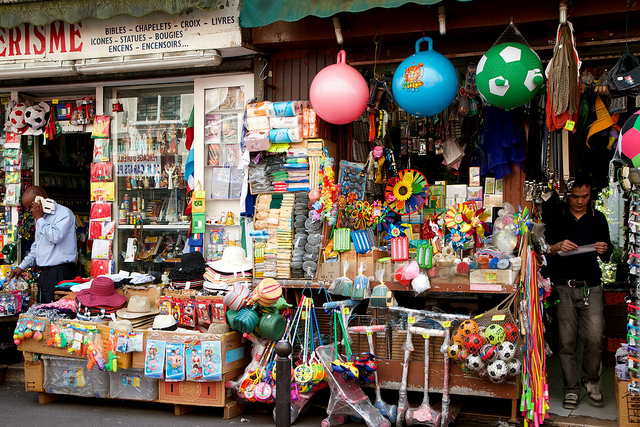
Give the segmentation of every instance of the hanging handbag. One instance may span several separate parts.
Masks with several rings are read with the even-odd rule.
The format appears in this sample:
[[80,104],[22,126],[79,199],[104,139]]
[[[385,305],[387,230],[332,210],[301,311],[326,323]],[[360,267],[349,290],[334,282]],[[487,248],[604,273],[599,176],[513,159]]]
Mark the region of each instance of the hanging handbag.
[[607,85],[612,96],[634,96],[640,94],[640,62],[637,57],[628,52],[621,57],[607,75],[608,78]]

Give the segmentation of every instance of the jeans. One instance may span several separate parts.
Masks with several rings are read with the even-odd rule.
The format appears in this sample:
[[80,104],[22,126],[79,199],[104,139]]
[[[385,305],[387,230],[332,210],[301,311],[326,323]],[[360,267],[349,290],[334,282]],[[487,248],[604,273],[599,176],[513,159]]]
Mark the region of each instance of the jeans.
[[[554,286],[559,295],[559,302],[557,308],[559,347],[559,351],[564,383],[564,393],[580,393],[580,378],[585,382],[598,382],[603,346],[604,321],[603,310],[602,287],[586,288],[589,292],[588,299],[588,305],[584,304],[585,288],[573,288],[563,285]],[[578,333],[584,345],[581,375],[578,375],[578,367],[576,353]]]

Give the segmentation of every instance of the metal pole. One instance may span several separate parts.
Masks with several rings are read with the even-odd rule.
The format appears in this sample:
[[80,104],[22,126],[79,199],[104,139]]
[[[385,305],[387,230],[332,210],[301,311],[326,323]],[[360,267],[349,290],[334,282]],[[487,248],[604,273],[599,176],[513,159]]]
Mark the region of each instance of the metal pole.
[[292,345],[286,340],[281,340],[275,345],[275,350],[278,356],[276,363],[276,396],[275,423],[276,427],[291,427],[291,362],[289,358],[292,351]]

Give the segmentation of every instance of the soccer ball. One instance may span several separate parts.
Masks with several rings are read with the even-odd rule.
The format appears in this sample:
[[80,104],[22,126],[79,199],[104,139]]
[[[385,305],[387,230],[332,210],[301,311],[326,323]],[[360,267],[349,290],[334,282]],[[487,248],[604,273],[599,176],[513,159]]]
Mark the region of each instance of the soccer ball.
[[488,50],[478,63],[476,71],[476,85],[483,99],[488,103],[508,110],[525,104],[533,99],[544,82],[542,71],[542,64],[537,54],[529,47],[523,44],[510,42],[499,44]]
[[631,116],[623,125],[619,138],[619,151],[623,159],[631,166],[636,167],[640,167],[640,110]]
[[508,371],[508,375],[511,377],[518,375],[521,371],[522,367],[522,365],[519,359],[515,358],[514,358],[507,362]]
[[498,356],[501,360],[508,361],[514,357],[516,351],[516,347],[512,342],[508,341],[503,341],[505,342],[500,343],[497,347]]
[[470,372],[478,372],[485,367],[481,357],[480,356],[475,354],[472,354],[468,356],[467,361],[467,367]]
[[458,331],[462,331],[462,334],[465,336],[475,333],[479,333],[479,327],[476,321],[469,319],[468,320],[464,320],[460,325]]
[[464,340],[464,344],[468,351],[473,354],[479,352],[484,342],[483,338],[478,334],[471,334],[466,336]]
[[516,325],[512,322],[505,322],[503,326],[503,328],[505,332],[505,339],[509,341],[516,341],[518,337],[518,329]]
[[497,345],[504,341],[506,336],[504,329],[501,325],[497,324],[491,324],[485,329],[484,334],[487,341],[494,345]]
[[490,363],[494,361],[498,358],[498,353],[495,346],[490,344],[487,344],[482,347],[480,351],[480,355],[484,363],[486,364]]
[[452,335],[451,337],[451,341],[453,342],[457,342],[464,345],[464,340],[466,336],[462,328],[458,328]]
[[487,372],[492,382],[497,383],[504,381],[508,374],[508,368],[507,363],[501,360],[498,360],[493,362],[487,366]]
[[453,342],[452,344],[448,346],[447,352],[448,352],[450,358],[454,360],[459,360],[460,353],[462,352],[466,352],[466,351],[463,345],[457,342]]

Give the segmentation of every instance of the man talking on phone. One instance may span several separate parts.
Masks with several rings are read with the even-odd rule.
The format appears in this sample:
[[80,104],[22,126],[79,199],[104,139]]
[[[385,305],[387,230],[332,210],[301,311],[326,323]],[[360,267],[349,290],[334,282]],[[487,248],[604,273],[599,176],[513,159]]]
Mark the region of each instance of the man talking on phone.
[[[29,253],[18,267],[11,271],[7,278],[11,279],[22,274],[25,269],[36,266],[42,269],[38,282],[41,304],[54,301],[55,286],[61,281],[73,279],[77,276],[76,262],[77,254],[77,242],[75,230],[75,216],[71,210],[53,201],[52,205],[43,199],[48,199],[46,191],[38,186],[30,186],[24,193],[22,199],[23,206],[31,212],[36,221],[35,240]],[[47,205],[47,213],[43,208],[43,202]]]

